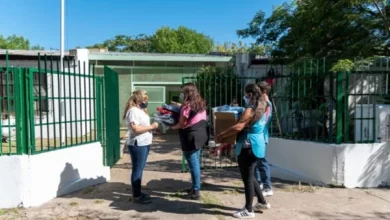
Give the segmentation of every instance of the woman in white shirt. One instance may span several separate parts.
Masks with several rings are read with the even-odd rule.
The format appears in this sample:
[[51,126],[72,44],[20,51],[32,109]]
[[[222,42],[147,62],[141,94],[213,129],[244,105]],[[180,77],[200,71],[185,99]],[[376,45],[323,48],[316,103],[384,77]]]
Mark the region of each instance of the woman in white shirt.
[[131,182],[134,203],[146,204],[150,203],[150,196],[141,192],[141,183],[143,171],[146,163],[152,141],[152,131],[158,128],[158,124],[155,122],[150,125],[150,118],[146,112],[146,110],[148,103],[148,96],[146,91],[142,90],[136,90],[132,95],[127,102],[125,108],[123,115],[123,120],[125,120],[129,133],[127,144],[129,153],[130,153],[132,165]]

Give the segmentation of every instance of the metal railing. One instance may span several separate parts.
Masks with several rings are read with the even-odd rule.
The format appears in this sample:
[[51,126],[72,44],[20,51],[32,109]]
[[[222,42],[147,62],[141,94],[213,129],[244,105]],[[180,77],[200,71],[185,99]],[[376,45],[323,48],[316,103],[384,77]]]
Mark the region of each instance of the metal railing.
[[[386,59],[387,64],[373,65],[377,62],[364,68],[357,68],[351,71],[343,72],[333,72],[328,70],[325,59],[320,60],[307,60],[291,66],[281,74],[267,74],[261,77],[239,77],[230,71],[219,71],[217,75],[213,72],[209,74],[203,72],[194,77],[183,77],[183,83],[194,82],[208,105],[208,116],[212,117],[212,108],[217,106],[228,105],[235,101],[238,105],[243,106],[244,86],[251,82],[256,82],[264,80],[273,85],[269,95],[273,105],[273,115],[269,133],[272,137],[330,143],[369,143],[386,141],[390,140],[389,126],[390,122],[390,71],[388,63],[389,59]],[[209,120],[211,134],[213,131],[212,120]]]
[[101,120],[96,111],[100,100],[96,98],[95,83],[96,79],[93,68],[83,63],[65,60],[64,70],[60,71],[58,57],[38,56],[38,68],[16,68],[7,66],[0,69],[0,93],[2,120],[0,125],[3,139],[0,145],[0,155],[27,154],[35,154],[99,141],[99,130],[97,126],[99,120]]

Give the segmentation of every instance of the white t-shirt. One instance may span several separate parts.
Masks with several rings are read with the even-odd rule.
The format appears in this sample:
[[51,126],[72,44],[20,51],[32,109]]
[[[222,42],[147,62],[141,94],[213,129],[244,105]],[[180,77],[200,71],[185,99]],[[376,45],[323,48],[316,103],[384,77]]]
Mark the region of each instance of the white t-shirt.
[[151,144],[153,136],[152,137],[152,132],[146,132],[141,134],[137,134],[133,132],[130,126],[131,123],[134,123],[136,125],[146,126],[150,126],[150,118],[144,111],[139,108],[135,107],[133,107],[128,110],[126,117],[126,124],[128,128],[129,132],[128,140],[127,141],[127,145],[132,145],[133,147],[136,143],[137,146],[146,146]]

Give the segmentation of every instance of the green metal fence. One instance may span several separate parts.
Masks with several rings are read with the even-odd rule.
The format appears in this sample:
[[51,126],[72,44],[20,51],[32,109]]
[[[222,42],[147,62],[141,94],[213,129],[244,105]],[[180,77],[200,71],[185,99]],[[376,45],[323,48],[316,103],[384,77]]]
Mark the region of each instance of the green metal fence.
[[335,110],[336,104],[334,95],[336,74],[325,70],[325,60],[322,61],[318,60],[316,61],[305,61],[300,65],[292,66],[287,74],[263,77],[262,79],[272,83],[272,88],[270,93],[270,97],[273,103],[274,111],[270,132],[272,137],[294,139],[332,143],[336,141],[334,124],[336,114]]
[[[212,118],[213,112],[213,107],[225,105],[229,105],[233,102],[241,106],[244,104],[242,98],[244,94],[243,89],[245,85],[251,82],[255,82],[260,79],[253,77],[238,77],[232,74],[230,69],[225,68],[221,68],[218,75],[205,75],[201,74],[195,77],[183,77],[182,84],[190,82],[195,83],[201,95],[207,103],[207,113],[209,120],[208,133],[213,137],[213,122]],[[223,168],[236,167],[237,165],[236,159],[232,145],[219,145],[221,146],[213,147],[205,146],[201,152],[201,168],[206,169]],[[184,157],[182,157],[182,172],[186,172],[188,169]]]
[[0,126],[2,130],[3,138],[0,148],[0,155],[27,154],[35,154],[95,142],[101,140],[101,130],[97,130],[100,119],[97,112],[101,100],[97,99],[96,86],[96,79],[93,66],[88,66],[84,63],[76,63],[67,59],[61,72],[58,57],[38,56],[38,68],[11,68],[7,66],[0,69],[0,93],[2,120]]
[[[342,72],[332,72],[327,68],[326,60],[305,60],[288,67],[286,71],[279,71],[260,77],[239,77],[228,70],[220,71],[216,74],[199,74],[195,77],[183,77],[183,83],[192,82],[196,84],[202,96],[207,101],[209,121],[209,130],[212,136],[213,132],[212,108],[224,105],[230,105],[235,100],[238,105],[243,106],[244,87],[249,83],[265,80],[272,85],[270,96],[273,106],[273,115],[270,130],[271,137],[338,144],[345,143],[369,143],[389,141],[390,137],[389,125],[390,121],[390,79],[389,58],[380,58],[365,66],[359,66],[350,71]],[[234,154],[231,153],[232,146],[211,148],[206,145],[202,152],[202,168],[229,167],[236,166]],[[187,170],[183,157],[182,170]]]

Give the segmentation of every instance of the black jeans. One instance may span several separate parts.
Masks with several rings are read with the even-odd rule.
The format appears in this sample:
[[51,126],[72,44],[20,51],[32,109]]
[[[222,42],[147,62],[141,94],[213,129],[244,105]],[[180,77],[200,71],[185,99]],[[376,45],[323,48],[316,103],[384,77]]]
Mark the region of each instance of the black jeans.
[[266,202],[263,195],[259,184],[255,178],[254,177],[254,171],[257,164],[257,160],[258,160],[253,153],[251,148],[243,148],[240,153],[238,157],[238,163],[245,189],[245,198],[246,202],[245,207],[248,211],[252,212],[253,199],[255,192],[257,197],[259,203],[265,204]]

